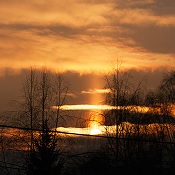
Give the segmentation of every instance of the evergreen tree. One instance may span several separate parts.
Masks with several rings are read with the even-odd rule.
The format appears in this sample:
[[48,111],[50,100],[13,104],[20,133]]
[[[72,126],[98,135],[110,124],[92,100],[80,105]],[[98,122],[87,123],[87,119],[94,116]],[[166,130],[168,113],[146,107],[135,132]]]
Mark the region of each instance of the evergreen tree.
[[29,154],[29,158],[27,164],[27,174],[30,175],[59,175],[63,167],[64,162],[63,158],[59,157],[61,154],[60,155],[60,150],[57,150],[57,140],[54,133],[52,133],[49,129],[47,125],[47,121],[45,121],[44,127],[42,132],[39,134],[38,138],[34,139],[34,145]]

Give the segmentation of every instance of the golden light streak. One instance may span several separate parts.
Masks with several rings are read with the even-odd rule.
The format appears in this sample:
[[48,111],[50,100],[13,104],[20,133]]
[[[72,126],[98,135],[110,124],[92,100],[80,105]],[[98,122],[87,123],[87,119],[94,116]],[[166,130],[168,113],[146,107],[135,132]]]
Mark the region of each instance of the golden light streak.
[[[59,107],[61,110],[108,110],[115,109],[115,107],[108,105],[94,105],[86,104],[83,104],[79,105],[64,105]],[[56,106],[51,107],[54,109],[58,109],[59,108]]]
[[91,89],[87,91],[83,91],[80,93],[85,94],[102,94],[109,93],[112,91],[109,89]]
[[[98,111],[103,110],[101,111],[106,110],[116,110],[114,109],[123,110],[127,110],[131,112],[145,113],[149,112],[151,113],[156,112],[160,114],[161,116],[161,107],[155,107],[139,106],[133,106],[135,105],[127,106],[119,106],[103,105],[96,105],[86,104],[83,104],[79,105],[68,105],[58,106],[60,107],[56,106],[52,106],[53,109],[58,109],[58,108],[62,110],[91,110]],[[175,105],[170,105],[171,115],[174,116],[175,116]]]
[[54,109],[58,109],[58,108],[62,110],[108,110],[117,109],[124,110],[128,110],[132,112],[136,112],[145,113],[154,109],[152,107],[140,106],[119,106],[103,105],[97,105],[85,104],[81,104],[79,105],[65,105],[58,107],[59,106],[55,106],[51,107]]

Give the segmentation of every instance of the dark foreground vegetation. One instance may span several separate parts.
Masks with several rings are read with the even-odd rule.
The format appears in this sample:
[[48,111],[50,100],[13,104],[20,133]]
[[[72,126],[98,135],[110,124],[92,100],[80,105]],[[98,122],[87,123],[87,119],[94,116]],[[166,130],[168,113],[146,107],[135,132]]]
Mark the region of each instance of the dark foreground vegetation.
[[[170,72],[165,76],[157,89],[151,92],[145,92],[145,88],[142,81],[132,85],[132,81],[127,73],[122,71],[117,67],[112,74],[106,77],[107,86],[110,90],[106,97],[105,103],[116,107],[116,109],[106,111],[100,114],[105,118],[104,122],[105,132],[103,135],[93,136],[76,136],[65,133],[58,133],[55,128],[59,126],[64,126],[65,119],[60,108],[65,103],[66,95],[68,91],[61,76],[51,75],[46,71],[39,72],[32,69],[30,73],[26,75],[22,88],[23,98],[17,102],[15,108],[17,110],[4,113],[1,118],[0,153],[0,174],[5,175],[10,175],[15,174],[22,175],[22,174],[31,175],[99,175],[127,174],[134,175],[168,175],[175,174],[175,115],[173,110],[175,110],[175,72]],[[56,109],[50,108],[57,105]],[[9,116],[13,116],[8,121]]]

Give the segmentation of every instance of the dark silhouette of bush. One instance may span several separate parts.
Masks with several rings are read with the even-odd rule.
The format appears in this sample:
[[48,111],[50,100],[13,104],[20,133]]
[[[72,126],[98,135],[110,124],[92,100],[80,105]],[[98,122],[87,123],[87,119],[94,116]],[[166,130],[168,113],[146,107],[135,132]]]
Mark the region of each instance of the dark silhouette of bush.
[[57,142],[56,138],[54,134],[50,132],[47,126],[47,122],[45,122],[45,126],[42,132],[40,133],[38,138],[34,139],[34,146],[31,150],[29,154],[29,158],[27,160],[27,174],[30,175],[59,175],[61,172],[64,163],[63,158],[59,157],[61,156],[61,154],[59,150],[57,150]]

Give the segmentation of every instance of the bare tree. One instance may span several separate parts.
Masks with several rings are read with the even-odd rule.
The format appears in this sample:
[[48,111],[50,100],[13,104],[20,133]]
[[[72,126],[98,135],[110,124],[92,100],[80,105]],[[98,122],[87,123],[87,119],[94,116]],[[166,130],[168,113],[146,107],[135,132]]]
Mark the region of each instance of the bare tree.
[[[20,115],[24,116],[26,121],[30,120],[30,126],[26,126],[31,128],[31,150],[33,147],[33,130],[36,126],[36,121],[38,120],[37,115],[38,111],[37,106],[38,86],[38,77],[35,69],[31,68],[29,73],[27,74],[26,75],[25,80],[23,82],[22,92],[24,101],[22,104],[23,107],[22,107],[24,111]],[[28,123],[27,121],[26,125]]]
[[[23,109],[20,115],[20,120],[24,119],[25,126],[30,127],[30,133],[31,137],[30,142],[29,155],[27,159],[27,169],[28,174],[60,174],[61,169],[63,165],[63,162],[59,163],[62,158],[59,158],[60,154],[58,147],[58,141],[56,132],[52,132],[52,130],[57,128],[58,124],[58,120],[60,115],[59,108],[64,104],[66,96],[67,90],[63,85],[63,80],[60,75],[58,76],[52,74],[45,69],[41,71],[35,70],[31,68],[30,72],[27,74],[25,79],[23,83],[23,99],[22,103]],[[52,107],[57,106],[56,110]],[[40,132],[36,132],[37,129]],[[45,171],[42,170],[45,168]]]
[[[124,130],[125,127],[123,122],[128,122],[130,117],[129,110],[134,110],[134,106],[137,106],[142,105],[143,96],[142,98],[141,93],[143,90],[143,85],[144,79],[140,81],[137,85],[133,84],[132,80],[133,80],[131,75],[125,71],[122,70],[122,63],[117,63],[117,64],[116,68],[114,68],[111,74],[107,76],[106,77],[107,86],[110,90],[110,91],[107,95],[106,99],[107,104],[112,105],[114,109],[107,111],[104,115],[106,121],[106,125],[115,125],[116,127],[115,135],[116,139],[116,147],[115,149],[116,153],[116,157],[119,157],[119,139],[123,134]],[[135,116],[135,123],[137,119]],[[139,120],[138,119],[137,124],[139,124]]]
[[66,103],[66,98],[68,91],[68,89],[67,84],[66,84],[64,79],[63,78],[60,74],[57,74],[55,75],[54,84],[53,90],[54,94],[54,104],[56,108],[56,114],[55,129],[58,127],[58,123],[61,116],[61,114],[60,107]]
[[170,71],[172,72],[167,73],[164,77],[161,83],[160,82],[159,90],[162,96],[162,100],[165,101],[166,99],[166,101],[171,103],[175,103],[175,71]]

